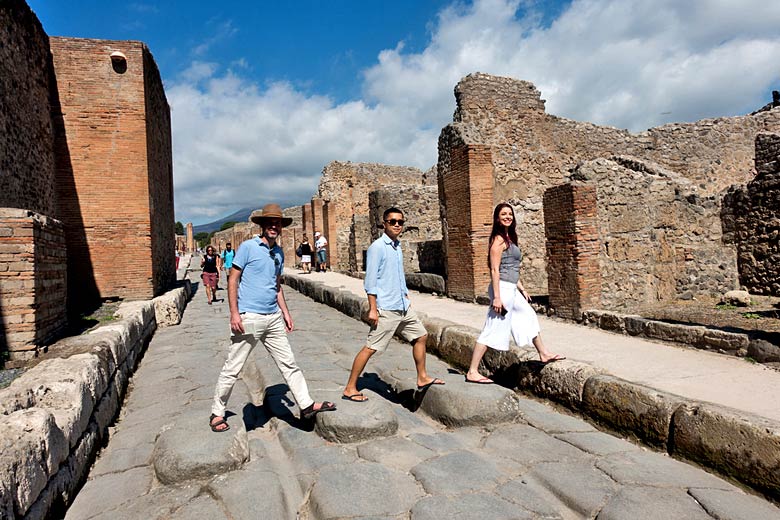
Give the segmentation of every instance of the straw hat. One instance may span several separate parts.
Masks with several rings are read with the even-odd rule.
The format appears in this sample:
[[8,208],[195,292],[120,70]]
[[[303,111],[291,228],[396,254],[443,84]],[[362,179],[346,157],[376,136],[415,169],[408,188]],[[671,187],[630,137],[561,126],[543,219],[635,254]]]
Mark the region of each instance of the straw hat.
[[254,223],[263,226],[265,219],[272,218],[280,218],[282,221],[282,227],[286,227],[292,224],[293,219],[289,217],[284,217],[281,207],[277,204],[271,203],[266,205],[260,210],[256,210],[251,213],[250,220]]

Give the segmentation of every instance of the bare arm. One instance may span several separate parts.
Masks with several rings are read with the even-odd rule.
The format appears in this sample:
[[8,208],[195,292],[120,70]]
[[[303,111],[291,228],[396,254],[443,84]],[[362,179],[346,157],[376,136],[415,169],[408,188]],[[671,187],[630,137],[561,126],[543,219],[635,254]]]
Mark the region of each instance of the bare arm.
[[234,268],[237,274],[228,278],[228,298],[230,313],[230,322],[231,330],[236,334],[242,334],[245,332],[243,326],[240,314],[238,308],[238,289],[239,283],[242,273],[240,269]]
[[294,328],[293,320],[289,312],[284,295],[280,277],[277,277],[277,302],[283,315],[285,323],[285,327],[287,332],[291,332]]
[[505,241],[502,237],[497,236],[490,245],[489,256],[491,282],[493,290],[493,299],[491,303],[491,306],[495,312],[500,314],[503,306],[500,295],[500,275],[499,271],[501,259],[501,256],[505,248]]

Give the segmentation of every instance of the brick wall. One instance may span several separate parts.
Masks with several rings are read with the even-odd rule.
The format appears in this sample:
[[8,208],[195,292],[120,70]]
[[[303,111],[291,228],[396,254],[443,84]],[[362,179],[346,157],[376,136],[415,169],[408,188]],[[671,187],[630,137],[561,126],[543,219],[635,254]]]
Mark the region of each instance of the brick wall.
[[518,220],[518,232],[525,255],[523,277],[526,288],[535,293],[546,293],[547,287],[542,201],[544,190],[568,181],[569,172],[580,162],[617,155],[629,155],[645,161],[650,161],[675,172],[701,188],[700,196],[716,195],[735,182],[746,182],[752,175],[755,136],[761,131],[780,131],[780,108],[745,116],[709,119],[691,123],[668,124],[636,134],[624,130],[575,121],[547,114],[539,91],[529,82],[481,74],[472,74],[460,81],[455,90],[457,106],[452,124],[442,130],[439,149],[439,177],[448,170],[448,150],[441,143],[458,142],[491,146],[495,170],[493,180],[494,204],[505,200],[512,205]]
[[582,311],[600,307],[601,281],[599,266],[599,244],[597,213],[597,197],[595,185],[590,185],[579,183],[570,183],[546,189],[544,196],[544,207],[549,297],[550,306],[558,316],[570,319],[580,319]]
[[49,105],[49,94],[52,69],[48,38],[37,18],[22,0],[10,0],[0,3],[0,207],[27,209],[35,212],[54,217],[55,211],[53,136]]
[[31,359],[38,348],[52,343],[63,331],[66,325],[66,257],[65,236],[62,223],[52,218],[27,210],[4,208],[0,210],[0,313],[2,317],[2,329],[0,333],[0,351],[8,349],[12,361]]
[[[115,297],[146,300],[166,289],[161,284],[169,279],[173,238],[173,215],[171,205],[169,158],[162,155],[170,154],[169,117],[156,112],[168,110],[161,90],[146,93],[146,83],[162,85],[156,69],[151,70],[146,66],[151,57],[142,42],[64,38],[50,38],[57,84],[54,110],[58,212],[65,226],[68,249],[68,297],[74,308],[94,305],[99,298]],[[114,51],[122,52],[127,58],[124,66],[113,63],[109,56]],[[150,182],[161,181],[159,197],[150,193]],[[147,113],[147,100],[149,110],[157,114],[153,117]],[[150,138],[155,149],[148,147]]]
[[[440,161],[446,157],[446,168],[440,162],[439,173],[439,195],[442,208],[442,225],[447,275],[446,289],[448,296],[464,300],[487,299],[487,286],[490,282],[487,260],[488,242],[492,225],[493,197],[493,168],[491,147],[481,145],[464,145],[461,141],[440,140]],[[442,156],[441,149],[446,148],[446,154]]]
[[757,173],[754,179],[744,187],[735,188],[724,203],[728,208],[734,219],[732,229],[734,238],[737,243],[740,282],[753,293],[780,296],[780,133],[762,133],[757,136],[755,142],[755,164]]

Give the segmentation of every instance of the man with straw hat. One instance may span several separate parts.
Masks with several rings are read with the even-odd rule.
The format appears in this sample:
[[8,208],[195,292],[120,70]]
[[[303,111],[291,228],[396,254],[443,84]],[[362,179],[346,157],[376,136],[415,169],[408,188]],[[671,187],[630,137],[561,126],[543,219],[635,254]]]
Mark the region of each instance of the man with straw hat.
[[209,423],[213,432],[224,432],[230,428],[224,417],[228,399],[239,374],[253,348],[261,341],[277,365],[301,411],[301,418],[309,419],[321,412],[336,410],[335,404],[328,402],[315,403],[309,394],[305,379],[296,362],[286,334],[294,329],[294,324],[286,303],[280,281],[284,260],[282,248],[276,243],[282,229],[292,224],[292,219],[283,216],[281,207],[277,204],[266,204],[260,212],[253,212],[251,220],[262,227],[262,234],[243,242],[238,249],[232,263],[232,272],[228,282],[228,295],[232,346],[218,379]]

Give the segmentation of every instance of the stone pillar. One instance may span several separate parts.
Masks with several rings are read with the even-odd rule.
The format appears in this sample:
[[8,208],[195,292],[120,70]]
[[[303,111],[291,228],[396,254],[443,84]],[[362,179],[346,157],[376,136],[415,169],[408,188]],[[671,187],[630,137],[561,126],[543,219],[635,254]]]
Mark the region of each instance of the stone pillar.
[[442,180],[441,200],[446,209],[445,232],[445,253],[447,277],[447,295],[453,298],[470,301],[486,298],[487,287],[490,282],[487,260],[488,242],[492,225],[493,193],[493,169],[491,147],[483,145],[471,145],[457,144],[450,149],[450,167],[443,173]]
[[323,232],[329,241],[328,250],[329,259],[328,263],[330,270],[344,270],[341,264],[341,256],[340,254],[341,248],[337,246],[339,241],[337,220],[338,211],[335,203],[331,201],[325,201],[323,208]]
[[545,226],[548,284],[550,306],[558,316],[570,319],[580,320],[583,311],[599,307],[600,302],[601,286],[599,263],[599,242],[597,211],[597,191],[594,184],[571,183],[553,187],[546,190],[543,198]]
[[191,253],[195,251],[195,244],[193,232],[193,227],[192,223],[186,223],[186,243],[187,253]]
[[330,242],[332,238],[328,235],[328,231],[325,220],[325,206],[326,204],[324,200],[320,198],[312,198],[311,203],[312,212],[313,232],[319,232],[325,235],[325,236],[328,241],[328,245],[326,246],[327,262],[327,266],[332,269],[331,258],[331,246]]
[[306,204],[302,205],[302,232],[307,236],[313,247],[314,222],[312,216],[312,206],[310,202]]

